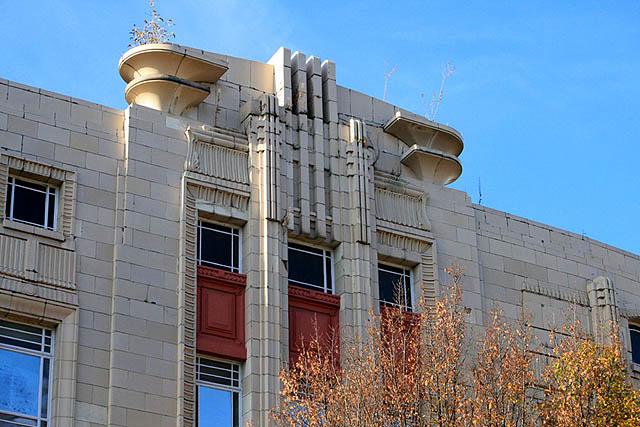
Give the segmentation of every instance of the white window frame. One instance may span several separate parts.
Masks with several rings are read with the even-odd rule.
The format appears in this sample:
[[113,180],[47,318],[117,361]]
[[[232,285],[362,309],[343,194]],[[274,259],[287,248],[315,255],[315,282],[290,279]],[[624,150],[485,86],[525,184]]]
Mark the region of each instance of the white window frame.
[[[404,284],[404,277],[408,278],[408,285],[410,293],[410,299],[409,303],[405,307],[407,311],[415,311],[415,293],[413,275],[413,269],[405,267],[405,266],[389,264],[390,263],[378,263],[378,271],[382,270],[382,271],[393,274],[398,274],[398,272],[385,269],[385,267],[397,269],[402,271],[401,276],[403,280],[403,286]],[[383,300],[380,295],[380,280],[378,284],[379,296],[379,300],[382,305],[395,307],[399,307],[402,305],[389,301]],[[406,288],[405,293],[406,295]]]
[[[332,251],[322,247],[305,244],[293,241],[291,241],[287,246],[287,251],[292,250],[302,252],[323,258],[322,259],[323,271],[323,287],[321,288],[316,285],[288,278],[288,282],[295,285],[299,285],[306,288],[310,288],[318,291],[330,294],[335,294],[335,286],[334,281],[335,267],[333,264],[333,253]],[[322,255],[318,254],[318,253],[298,248],[292,248],[291,244],[298,246],[311,248],[322,251]],[[331,270],[329,275],[327,271],[327,259],[331,266]],[[290,258],[287,262],[291,263]]]
[[[227,268],[236,273],[242,273],[242,230],[239,228],[206,220],[199,219],[197,226],[197,265],[210,266],[215,268],[220,267]],[[201,254],[202,247],[201,243],[202,239],[202,229],[212,230],[211,231],[229,235],[231,236],[231,262],[233,265],[234,257],[234,237],[237,237],[238,245],[238,266],[220,264],[211,261],[203,260]],[[211,224],[216,226],[229,229],[229,232],[208,227],[204,224]]]
[[[12,194],[6,198],[10,198],[9,211],[6,217],[8,220],[26,224],[45,229],[55,231],[57,227],[58,207],[60,194],[61,190],[60,186],[54,185],[44,182],[32,179],[25,178],[21,176],[9,175],[7,182],[8,190]],[[39,224],[15,218],[14,219],[15,193],[16,186],[40,193],[46,194],[45,201],[44,225]],[[54,197],[54,204],[53,222],[52,227],[48,227],[50,197]],[[28,182],[45,187],[44,191],[35,189],[30,187],[26,187],[16,183],[16,180]]]
[[[196,425],[200,425],[198,420],[200,404],[200,395],[198,391],[200,386],[206,387],[219,390],[227,391],[238,394],[238,426],[242,427],[242,368],[240,364],[226,360],[202,356],[198,355],[196,359],[196,392],[197,396],[196,417]],[[200,369],[201,365],[200,361],[204,359],[216,362],[228,364],[231,368],[236,367],[238,376],[237,385],[233,385],[234,380],[232,376],[234,371],[230,370],[231,376],[230,375],[232,386],[230,386],[200,379]]]
[[[40,357],[40,365],[38,395],[38,414],[36,418],[23,414],[14,413],[0,410],[0,414],[5,414],[17,416],[23,418],[35,420],[38,427],[45,425],[51,427],[52,399],[52,391],[54,368],[54,330],[31,325],[25,325],[27,326],[41,329],[41,347],[40,351],[0,342],[0,349],[17,353]],[[46,417],[42,417],[42,383],[44,364],[45,359],[49,359],[49,375],[47,391],[47,410]],[[12,327],[11,325],[19,325],[19,323],[0,320],[0,326],[12,330],[22,333],[33,334],[33,333]],[[23,341],[17,338],[6,336],[15,341]],[[34,345],[35,341],[25,341]],[[18,426],[27,424],[14,424]],[[48,344],[45,342],[49,340]]]

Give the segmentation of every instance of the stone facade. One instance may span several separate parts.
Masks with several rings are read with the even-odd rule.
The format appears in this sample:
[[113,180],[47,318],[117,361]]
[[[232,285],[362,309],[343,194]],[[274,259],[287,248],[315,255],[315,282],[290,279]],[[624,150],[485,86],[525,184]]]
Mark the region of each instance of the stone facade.
[[[50,417],[52,426],[195,426],[198,340],[198,220],[239,228],[246,361],[240,360],[242,421],[268,426],[268,411],[277,398],[279,370],[288,363],[290,352],[288,270],[288,242],[295,242],[330,251],[333,293],[339,300],[339,326],[345,335],[363,330],[370,310],[379,307],[378,262],[408,269],[414,291],[432,302],[438,295],[442,268],[456,262],[465,268],[464,303],[469,309],[469,322],[482,327],[487,312],[496,306],[515,319],[523,308],[532,314],[537,335],[544,341],[551,326],[564,320],[567,308],[574,306],[594,335],[610,320],[619,320],[631,361],[628,322],[640,321],[640,257],[581,236],[471,203],[466,193],[445,187],[461,174],[462,139],[456,131],[369,96],[336,84],[336,64],[281,47],[266,64],[181,47],[158,45],[167,58],[140,59],[163,64],[180,54],[185,58],[171,74],[157,67],[150,73],[124,55],[120,70],[128,85],[127,99],[137,102],[122,111],[0,79],[0,319],[53,328],[55,335]],[[48,184],[57,189],[55,228],[47,229],[7,218],[7,183],[10,177]]]

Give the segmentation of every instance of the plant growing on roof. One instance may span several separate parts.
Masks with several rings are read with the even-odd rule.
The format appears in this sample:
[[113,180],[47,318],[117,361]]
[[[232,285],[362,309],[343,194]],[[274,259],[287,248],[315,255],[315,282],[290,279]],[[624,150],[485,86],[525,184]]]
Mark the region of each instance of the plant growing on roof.
[[168,42],[173,38],[175,38],[175,33],[171,32],[169,29],[175,25],[171,19],[165,19],[160,16],[155,8],[155,0],[149,0],[150,12],[150,18],[144,20],[144,26],[140,28],[135,23],[130,33],[130,47],[153,43],[163,43]]

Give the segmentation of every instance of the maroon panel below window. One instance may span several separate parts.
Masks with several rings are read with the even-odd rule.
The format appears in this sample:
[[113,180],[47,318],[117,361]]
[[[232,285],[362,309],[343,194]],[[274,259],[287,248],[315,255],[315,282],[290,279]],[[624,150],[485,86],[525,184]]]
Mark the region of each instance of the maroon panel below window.
[[198,266],[198,280],[197,341],[196,347],[198,352],[214,356],[238,360],[246,360],[244,298],[246,283],[246,275],[203,266]]
[[333,351],[338,351],[337,341],[339,336],[339,319],[340,297],[333,295],[289,285],[289,326],[290,366],[294,366],[300,354],[300,350],[304,344],[306,348],[317,333],[322,346],[326,346],[327,350],[331,351],[330,346],[332,342],[335,346]]

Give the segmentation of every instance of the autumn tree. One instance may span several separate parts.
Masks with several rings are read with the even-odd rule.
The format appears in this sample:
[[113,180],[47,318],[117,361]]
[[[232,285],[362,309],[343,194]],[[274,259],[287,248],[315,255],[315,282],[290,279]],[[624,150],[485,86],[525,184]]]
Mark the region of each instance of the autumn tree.
[[301,352],[296,364],[281,372],[280,402],[272,411],[272,419],[280,426],[511,426],[547,425],[552,426],[625,426],[640,425],[640,402],[638,393],[630,386],[621,344],[614,332],[611,345],[599,345],[590,339],[574,324],[553,335],[554,348],[546,375],[535,377],[534,368],[539,350],[534,342],[527,317],[516,320],[508,319],[498,310],[489,313],[486,326],[476,330],[473,341],[467,325],[467,311],[462,303],[462,269],[454,267],[445,270],[448,279],[441,296],[433,306],[421,301],[417,313],[409,312],[401,305],[381,307],[379,316],[371,312],[365,337],[343,337],[338,355],[337,340],[316,336]]
[[338,365],[335,352],[322,345],[323,340],[316,336],[306,348],[302,348],[300,357],[292,368],[281,372],[282,387],[280,404],[272,410],[272,416],[277,425],[288,426],[377,426],[464,425],[467,418],[466,401],[467,385],[464,379],[464,342],[465,324],[461,296],[462,270],[455,268],[446,271],[451,282],[447,292],[432,308],[421,302],[422,311],[418,313],[407,312],[402,305],[381,308],[380,316],[371,312],[370,324],[365,337],[352,337],[341,348],[340,360]]
[[471,418],[473,425],[486,426],[529,426],[535,424],[536,416],[534,395],[536,383],[533,369],[534,357],[531,348],[532,335],[527,320],[524,316],[517,322],[506,320],[500,311],[494,310],[490,315],[490,319],[481,342],[476,362],[472,370],[473,378],[472,387],[473,397],[471,405]]
[[581,327],[578,319],[558,331],[551,332],[551,341],[554,346],[552,360],[545,373],[546,386],[546,398],[540,406],[540,416],[544,425],[576,427],[589,426],[640,426],[640,394],[631,386],[618,329],[614,325],[610,329],[610,344],[599,343],[589,337]]

